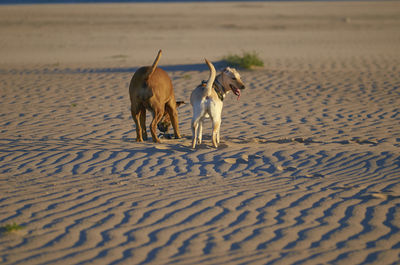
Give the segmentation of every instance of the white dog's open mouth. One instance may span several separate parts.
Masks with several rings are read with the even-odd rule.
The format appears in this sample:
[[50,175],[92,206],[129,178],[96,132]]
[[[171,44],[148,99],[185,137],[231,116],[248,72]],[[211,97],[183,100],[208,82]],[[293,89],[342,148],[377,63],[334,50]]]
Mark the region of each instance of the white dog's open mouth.
[[230,85],[230,87],[233,92],[237,97],[237,100],[239,100],[241,93],[239,89],[232,85]]

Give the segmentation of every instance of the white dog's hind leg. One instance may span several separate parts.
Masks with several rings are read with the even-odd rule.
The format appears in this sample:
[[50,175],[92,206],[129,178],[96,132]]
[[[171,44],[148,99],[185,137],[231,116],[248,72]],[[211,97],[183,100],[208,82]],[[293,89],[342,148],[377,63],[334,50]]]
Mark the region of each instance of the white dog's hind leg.
[[212,139],[213,145],[216,149],[218,147],[219,141],[219,132],[221,121],[220,119],[216,118],[214,118],[212,122],[213,123],[212,134]]
[[199,139],[201,144],[202,134],[202,123],[204,118],[205,112],[204,107],[203,107],[200,105],[194,105],[193,108],[193,116],[191,126],[192,124],[192,148],[195,148],[197,142]]
[[220,141],[220,124],[217,132],[217,143],[219,146]]
[[199,119],[192,119],[191,128],[192,126],[192,148],[194,149],[196,146],[197,139],[198,135],[199,121]]
[[202,143],[202,135],[203,123],[204,119],[200,119],[198,129],[197,139],[197,143],[200,144]]

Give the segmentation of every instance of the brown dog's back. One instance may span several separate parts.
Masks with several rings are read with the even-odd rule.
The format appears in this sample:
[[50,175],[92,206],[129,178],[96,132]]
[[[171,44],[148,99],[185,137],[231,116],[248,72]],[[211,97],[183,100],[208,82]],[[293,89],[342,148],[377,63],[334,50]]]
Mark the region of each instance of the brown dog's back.
[[172,81],[166,72],[157,66],[159,60],[161,55],[161,49],[151,67],[150,66],[142,67],[137,70],[133,76],[129,87],[129,91],[131,103],[131,113],[136,125],[137,139],[138,142],[143,141],[142,134],[144,139],[147,139],[145,119],[147,109],[151,111],[153,115],[153,119],[150,128],[154,142],[160,142],[160,141],[156,134],[156,130],[157,124],[161,122],[166,112],[170,116],[170,120],[174,129],[175,138],[180,138],[180,135],[178,125],[178,117],[176,109],[177,108],[174,94]]
[[[154,69],[154,70],[150,76],[146,75],[151,68],[150,66],[147,67],[142,67],[137,70],[133,76],[131,81],[129,90],[131,99],[131,101],[136,101],[141,102],[146,104],[151,98],[151,101],[155,100],[159,102],[164,104],[171,99],[171,95],[173,98],[173,86],[171,80],[168,75],[163,69],[159,68]],[[145,106],[143,107],[149,108],[149,106]]]

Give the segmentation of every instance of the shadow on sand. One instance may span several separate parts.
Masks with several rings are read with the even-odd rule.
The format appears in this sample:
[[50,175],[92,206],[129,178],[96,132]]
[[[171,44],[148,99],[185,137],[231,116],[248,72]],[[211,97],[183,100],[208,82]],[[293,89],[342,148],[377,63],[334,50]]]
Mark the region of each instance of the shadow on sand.
[[[81,74],[92,73],[96,74],[107,73],[133,73],[137,71],[140,67],[112,67],[108,68],[55,68],[47,68],[35,70],[23,70],[22,72],[26,74]],[[160,68],[168,72],[183,71],[183,72],[192,71],[208,71],[208,66],[204,63],[200,64],[190,64],[168,65],[160,65]],[[218,61],[213,63],[217,70],[228,66],[227,62],[223,61]],[[7,70],[8,73],[20,74],[22,70]],[[0,72],[6,72],[0,70]]]
[[[163,70],[171,72],[178,71],[208,71],[208,66],[204,63],[200,64],[189,64],[167,65],[160,65],[160,68],[165,69]],[[77,72],[84,72],[105,73],[130,73],[134,72],[141,67],[117,67],[115,68],[107,68],[81,69],[77,69]],[[227,66],[227,63],[224,61],[218,61],[214,63],[214,65],[217,69],[219,68],[223,68]]]

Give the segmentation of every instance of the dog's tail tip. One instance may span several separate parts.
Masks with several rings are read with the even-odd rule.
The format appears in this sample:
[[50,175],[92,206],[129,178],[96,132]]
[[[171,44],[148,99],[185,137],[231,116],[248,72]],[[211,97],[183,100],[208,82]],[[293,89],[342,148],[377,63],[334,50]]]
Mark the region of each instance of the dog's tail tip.
[[212,62],[210,61],[206,58],[204,58],[205,62],[208,66],[212,65]]
[[150,78],[150,77],[154,72],[157,67],[159,61],[162,53],[162,52],[161,48],[158,52],[158,53],[151,67],[148,69],[147,74],[147,79]]
[[157,54],[156,58],[153,64],[157,64],[159,59],[160,59],[160,58],[162,54],[162,49],[159,49],[158,53]]
[[215,69],[212,63],[212,62],[205,58],[206,59],[204,59],[206,64],[207,64],[210,69],[211,71],[211,69]]
[[205,61],[208,66],[210,71],[210,75],[206,85],[205,94],[205,96],[210,96],[211,94],[212,87],[216,77],[216,73],[215,68],[212,63],[205,58]]

